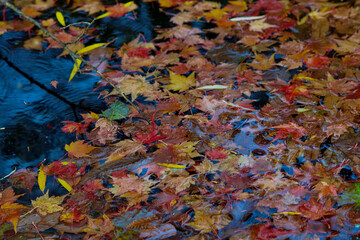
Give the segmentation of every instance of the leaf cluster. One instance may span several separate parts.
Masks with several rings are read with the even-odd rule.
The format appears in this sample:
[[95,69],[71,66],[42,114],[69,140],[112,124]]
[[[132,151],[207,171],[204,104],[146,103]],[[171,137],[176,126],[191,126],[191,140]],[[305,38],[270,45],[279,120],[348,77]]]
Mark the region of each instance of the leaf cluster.
[[[357,181],[360,175],[357,142],[359,138],[359,101],[360,33],[357,27],[360,6],[358,1],[339,3],[323,1],[230,1],[224,4],[211,1],[147,0],[156,4],[169,15],[172,27],[158,30],[154,40],[147,42],[140,36],[120,47],[111,47],[105,44],[85,46],[80,40],[88,34],[100,41],[100,37],[95,34],[95,24],[86,29],[70,25],[64,30],[59,25],[70,24],[58,14],[43,20],[43,26],[75,52],[86,56],[114,85],[113,91],[103,91],[101,95],[110,106],[102,114],[86,113],[80,123],[65,122],[64,132],[86,134],[86,139],[65,145],[69,158],[40,167],[39,176],[21,170],[8,178],[14,188],[33,188],[35,183],[22,183],[26,179],[37,179],[38,185],[43,192],[48,188],[47,177],[53,176],[69,193],[59,197],[44,195],[31,202],[35,211],[28,214],[41,232],[53,227],[60,232],[83,233],[86,239],[100,239],[104,236],[116,238],[121,230],[128,231],[129,235],[146,238],[156,236],[160,239],[177,235],[176,229],[192,228],[198,238],[230,237],[234,239],[274,239],[280,237],[308,238],[331,237],[347,238],[357,234],[357,196],[344,201],[343,194],[357,193],[358,185],[349,180]],[[96,20],[108,17],[135,16],[136,6],[133,2],[105,5],[100,1],[68,0],[67,10],[74,12],[84,11]],[[16,203],[10,187],[1,192],[1,209],[11,209],[11,214],[0,212],[0,218],[3,223],[11,221],[15,228],[24,206]],[[41,18],[42,11],[53,10],[55,2],[48,1],[42,4],[18,5],[28,16]],[[34,25],[19,19],[1,22],[0,33],[33,29]],[[24,47],[41,50],[36,41],[44,42],[51,48],[61,47],[52,39],[41,36],[41,30],[35,30],[35,35],[24,43]],[[252,96],[264,92],[268,98],[258,101]],[[20,220],[19,229],[28,231],[25,218]],[[82,72],[91,71],[77,63],[73,68]],[[342,174],[351,168],[352,180]],[[121,65],[111,65],[114,57],[120,60]],[[253,217],[252,221],[247,222],[244,212]],[[207,26],[202,29],[194,27],[200,24]]]

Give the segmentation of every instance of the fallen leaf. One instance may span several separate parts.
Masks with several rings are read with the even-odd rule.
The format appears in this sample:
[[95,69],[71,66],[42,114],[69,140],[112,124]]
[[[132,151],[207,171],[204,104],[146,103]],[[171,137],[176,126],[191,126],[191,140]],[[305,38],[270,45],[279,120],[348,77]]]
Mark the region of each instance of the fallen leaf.
[[36,200],[31,200],[32,206],[36,208],[37,212],[44,216],[45,215],[49,214],[47,213],[52,213],[57,212],[62,210],[64,208],[61,206],[59,206],[63,201],[66,195],[57,197],[53,196],[49,197],[48,192],[46,194],[40,197],[37,197]]
[[78,158],[83,157],[90,157],[89,153],[97,147],[95,147],[91,146],[86,143],[84,143],[84,140],[78,140],[78,141],[70,143],[70,145],[65,144],[65,149],[68,153],[70,157],[74,157]]

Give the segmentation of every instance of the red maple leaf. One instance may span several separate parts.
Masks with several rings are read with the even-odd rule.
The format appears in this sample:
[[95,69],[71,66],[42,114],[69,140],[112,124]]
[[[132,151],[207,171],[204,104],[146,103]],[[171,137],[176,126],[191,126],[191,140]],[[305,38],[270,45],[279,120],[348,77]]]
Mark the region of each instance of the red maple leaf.
[[252,232],[253,239],[266,240],[270,239],[274,239],[280,236],[286,235],[291,233],[293,231],[288,230],[284,230],[276,229],[273,225],[272,223],[268,222],[267,223],[255,226],[256,227],[253,227],[251,232]]
[[154,121],[155,114],[154,112],[152,119],[152,121],[151,126],[147,132],[140,132],[136,134],[136,138],[135,136],[134,139],[144,144],[149,144],[165,138],[167,137],[164,135],[159,134],[157,125],[156,125]]
[[276,133],[274,140],[273,138],[273,142],[277,140],[284,139],[285,139],[290,136],[291,136],[294,141],[299,142],[300,138],[304,136],[305,136],[306,130],[306,129],[292,122],[288,123],[290,124],[284,124],[277,126],[271,128],[278,129],[280,130]]
[[310,58],[305,58],[305,62],[308,68],[325,68],[325,64],[326,66],[331,60],[331,59],[325,56],[314,56]]
[[53,175],[57,176],[63,179],[72,179],[78,177],[83,174],[85,173],[85,169],[86,165],[84,162],[84,164],[79,170],[76,165],[76,164],[72,162],[65,165],[60,161],[56,161],[45,167],[44,172],[45,170],[46,175],[52,176]]
[[206,155],[211,159],[223,159],[227,158],[228,154],[221,148],[215,148],[217,149],[213,149],[210,151],[206,151]]
[[309,92],[307,88],[307,86],[295,84],[291,84],[290,86],[284,87],[276,91],[277,92],[283,92],[285,93],[285,97],[289,104],[292,102],[295,97],[300,96],[304,96],[309,97]]
[[147,48],[139,47],[140,48],[132,49],[127,52],[128,56],[133,56],[145,58],[149,58],[149,50],[151,49]]
[[316,201],[312,196],[306,203],[298,207],[299,212],[301,212],[303,217],[309,218],[309,220],[316,220],[329,215],[336,215],[333,211],[332,204],[330,200],[329,200],[324,204],[320,201]]
[[87,127],[90,125],[90,121],[87,121],[79,123],[68,121],[61,122],[66,124],[61,128],[63,132],[67,133],[71,133],[76,132],[76,136],[77,135],[88,132],[87,131]]

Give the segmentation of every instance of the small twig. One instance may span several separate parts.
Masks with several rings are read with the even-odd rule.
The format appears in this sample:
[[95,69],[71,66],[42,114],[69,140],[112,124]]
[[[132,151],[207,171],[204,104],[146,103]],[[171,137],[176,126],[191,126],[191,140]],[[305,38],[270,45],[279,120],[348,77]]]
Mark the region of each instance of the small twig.
[[37,233],[38,233],[42,240],[45,240],[43,236],[41,234],[38,228],[34,222],[32,222],[32,223],[35,228]]
[[[109,83],[130,105],[135,108],[135,110],[139,112],[140,115],[144,117],[145,121],[146,120],[149,124],[150,122],[146,117],[144,113],[133,103],[129,100],[123,92],[105,76],[94,66],[91,64],[81,56],[78,55],[68,48],[66,44],[64,43],[58,38],[53,34],[45,29],[39,22],[32,18],[24,14],[22,11],[12,4],[4,0],[0,0],[0,2],[14,11],[21,17],[29,21],[39,28],[46,35],[47,35],[60,44],[60,46],[66,50],[69,54],[75,63],[76,63],[76,59],[81,60],[83,63],[87,65],[98,74],[101,78],[102,79]],[[79,65],[78,68],[79,70]]]
[[33,208],[24,214],[19,217],[20,218],[22,218],[26,216],[32,212],[39,207],[35,207]]
[[94,18],[90,23],[88,22],[82,22],[70,24],[62,28],[63,29],[68,27],[72,25],[81,24],[87,24],[87,26],[82,33],[78,36],[76,40],[74,41],[68,42],[71,43],[76,43],[84,36],[91,26],[95,21],[96,19]]

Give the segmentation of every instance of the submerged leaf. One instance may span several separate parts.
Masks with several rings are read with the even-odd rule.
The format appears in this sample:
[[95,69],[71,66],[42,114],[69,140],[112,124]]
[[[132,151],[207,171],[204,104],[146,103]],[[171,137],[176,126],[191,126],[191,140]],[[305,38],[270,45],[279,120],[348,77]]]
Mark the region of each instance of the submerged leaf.
[[110,120],[120,120],[127,117],[127,116],[130,112],[130,111],[129,107],[125,104],[117,100],[112,104],[111,104],[109,109],[106,110],[101,114],[98,115],[105,117]]

